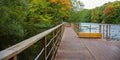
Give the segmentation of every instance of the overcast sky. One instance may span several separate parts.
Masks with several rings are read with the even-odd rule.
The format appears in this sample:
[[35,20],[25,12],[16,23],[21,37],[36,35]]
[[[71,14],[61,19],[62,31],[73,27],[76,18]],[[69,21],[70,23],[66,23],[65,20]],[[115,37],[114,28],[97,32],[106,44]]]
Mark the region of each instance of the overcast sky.
[[100,6],[108,2],[112,2],[116,0],[77,0],[82,2],[83,2],[83,3],[85,6],[85,8],[90,9],[94,8],[98,6]]

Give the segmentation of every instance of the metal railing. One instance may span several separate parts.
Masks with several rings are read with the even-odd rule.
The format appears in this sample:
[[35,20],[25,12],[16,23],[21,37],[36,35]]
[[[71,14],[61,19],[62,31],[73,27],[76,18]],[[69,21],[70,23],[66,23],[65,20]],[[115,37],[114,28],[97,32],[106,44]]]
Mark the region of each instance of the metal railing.
[[[62,37],[64,30],[64,24],[61,24],[48,30],[37,35],[23,41],[19,43],[8,48],[4,50],[0,51],[0,60],[17,60],[17,59],[20,60],[20,59],[18,59],[18,57],[19,54],[33,45],[39,41],[42,41],[39,43],[42,43],[42,47],[40,52],[38,53],[34,59],[35,60],[39,60],[39,58],[42,58],[42,60],[49,60],[47,59],[52,60],[54,60],[58,47],[62,38]],[[47,36],[50,34],[51,34],[50,37]],[[48,49],[47,49],[50,45],[51,47]],[[48,37],[50,40],[48,42]]]

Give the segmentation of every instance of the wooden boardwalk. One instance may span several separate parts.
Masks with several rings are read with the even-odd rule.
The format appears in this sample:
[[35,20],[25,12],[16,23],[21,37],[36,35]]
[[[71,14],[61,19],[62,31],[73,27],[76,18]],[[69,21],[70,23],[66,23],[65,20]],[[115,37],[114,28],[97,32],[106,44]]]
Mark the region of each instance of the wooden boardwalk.
[[56,54],[55,60],[120,60],[120,42],[110,42],[104,41],[100,39],[86,39],[78,38],[78,37],[71,27],[66,27],[65,30],[62,40],[58,49],[57,56]]

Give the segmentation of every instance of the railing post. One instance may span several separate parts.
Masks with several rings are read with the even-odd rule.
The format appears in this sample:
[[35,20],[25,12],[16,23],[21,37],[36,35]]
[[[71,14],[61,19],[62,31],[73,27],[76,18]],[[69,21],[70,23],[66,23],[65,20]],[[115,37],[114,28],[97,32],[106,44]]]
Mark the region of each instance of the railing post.
[[90,26],[89,30],[91,33],[91,23]]
[[110,35],[111,29],[111,25],[109,25],[109,40],[111,40],[110,36],[111,34]]
[[78,32],[77,25],[76,23],[76,34]]
[[58,37],[57,32],[58,34],[58,27],[56,30],[56,34],[55,45],[55,53],[53,54],[56,54],[57,43]]
[[[61,31],[61,27],[59,27],[58,30],[57,42],[57,46],[56,44],[57,48],[58,48],[60,37]],[[60,32],[59,33],[59,31],[60,31]]]
[[74,29],[76,33],[76,24],[74,24]]
[[47,41],[46,43],[47,39],[47,36],[45,36],[42,41],[43,43],[43,47],[44,49],[42,58],[44,59],[42,60],[46,60],[46,54],[47,48],[46,50],[46,45]]
[[62,38],[63,30],[63,26],[61,26],[60,29],[60,36],[59,41],[60,39],[59,45],[60,43]]
[[106,39],[108,42],[108,25],[106,25]]
[[99,33],[101,33],[101,23],[99,26]]
[[78,22],[77,29],[77,34],[79,31],[79,24]]
[[54,38],[52,41],[52,48],[53,46],[52,55],[52,59],[54,59],[54,46],[55,42],[54,44],[55,39],[54,37],[55,37],[55,35],[54,30],[52,34],[53,37],[51,38]]
[[79,30],[81,33],[81,24],[79,24]]
[[105,29],[104,28],[104,24],[103,27],[103,39],[104,37],[104,33]]
[[15,56],[8,60],[17,60],[17,55]]
[[63,36],[65,26],[64,25],[63,23],[62,28],[62,34]]

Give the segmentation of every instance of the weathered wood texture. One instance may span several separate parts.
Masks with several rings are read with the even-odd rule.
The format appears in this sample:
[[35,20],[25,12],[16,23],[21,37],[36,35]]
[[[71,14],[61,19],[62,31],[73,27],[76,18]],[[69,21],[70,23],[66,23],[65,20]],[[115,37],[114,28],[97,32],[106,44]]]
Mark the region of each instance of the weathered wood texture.
[[66,27],[65,30],[61,43],[56,56],[55,60],[120,60],[120,42],[116,42],[104,41],[101,39],[86,39],[78,38],[78,37],[74,31],[73,31],[71,27]]
[[[43,59],[46,60],[46,51],[47,49],[46,49],[47,47],[50,46],[50,44],[51,42],[49,42],[49,44],[46,44],[47,43],[46,40],[47,40],[47,35],[55,31],[56,29],[59,29],[59,30],[57,30],[56,36],[54,36],[51,39],[52,42],[54,38],[58,38],[59,39],[58,41],[61,39],[60,37],[57,36],[62,36],[62,27],[64,23],[56,26],[56,27],[54,27],[48,30],[34,36],[28,39],[25,40],[4,50],[0,51],[0,60],[9,60],[10,58],[11,60],[17,60],[17,55],[28,48],[28,47],[32,46],[34,44],[40,40],[42,40],[44,44],[43,44],[43,47],[44,48],[42,52],[43,52],[44,55],[44,58]],[[56,47],[57,44],[58,44],[58,42],[56,44],[55,46],[53,46],[53,48]],[[42,40],[42,38],[45,38]],[[54,50],[51,48],[51,50]],[[35,60],[37,60],[36,58]],[[59,31],[61,31],[59,32]],[[47,46],[47,45],[49,45]]]

